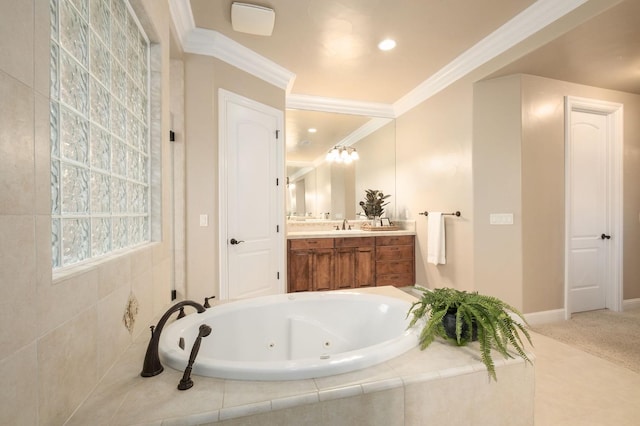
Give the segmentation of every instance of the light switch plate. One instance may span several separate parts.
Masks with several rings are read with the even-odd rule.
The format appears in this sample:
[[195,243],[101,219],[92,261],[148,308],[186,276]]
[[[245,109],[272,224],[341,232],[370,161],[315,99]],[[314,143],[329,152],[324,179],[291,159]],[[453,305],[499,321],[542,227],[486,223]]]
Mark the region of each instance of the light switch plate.
[[208,225],[208,215],[206,214],[201,214],[199,218],[199,222],[201,227],[207,227]]
[[493,213],[491,214],[490,215],[490,224],[493,225],[513,225],[513,214],[509,213]]

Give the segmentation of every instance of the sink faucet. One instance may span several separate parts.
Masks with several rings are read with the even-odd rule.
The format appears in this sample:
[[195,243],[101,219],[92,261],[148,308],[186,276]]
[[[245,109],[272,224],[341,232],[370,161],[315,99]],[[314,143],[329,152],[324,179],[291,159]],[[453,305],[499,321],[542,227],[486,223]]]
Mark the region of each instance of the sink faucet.
[[[342,230],[347,230],[345,229],[351,230],[351,228],[350,224],[349,224],[347,219],[345,218],[343,221],[342,226]],[[348,229],[347,227],[348,225]]]
[[190,300],[185,300],[171,306],[159,320],[156,327],[151,327],[152,336],[147,348],[142,371],[140,374],[143,377],[151,377],[159,374],[164,370],[159,358],[159,341],[162,330],[165,324],[171,315],[188,305],[197,309],[198,313],[202,313],[206,311],[204,307],[198,303]]

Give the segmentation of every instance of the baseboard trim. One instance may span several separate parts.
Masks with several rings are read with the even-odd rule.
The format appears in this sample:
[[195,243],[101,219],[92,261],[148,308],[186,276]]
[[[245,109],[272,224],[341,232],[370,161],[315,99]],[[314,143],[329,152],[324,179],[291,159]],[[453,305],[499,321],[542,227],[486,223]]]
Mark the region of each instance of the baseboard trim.
[[623,300],[623,311],[630,309],[633,309],[640,308],[640,298],[634,298],[636,299],[631,299]]
[[543,324],[565,320],[565,309],[557,309],[555,310],[544,311],[524,314],[524,316],[529,325],[533,326]]

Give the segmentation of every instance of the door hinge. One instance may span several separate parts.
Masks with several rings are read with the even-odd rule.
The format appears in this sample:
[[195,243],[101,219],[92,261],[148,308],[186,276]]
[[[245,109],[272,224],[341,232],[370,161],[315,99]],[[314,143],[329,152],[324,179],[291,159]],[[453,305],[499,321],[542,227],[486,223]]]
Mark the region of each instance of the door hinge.
[[170,130],[169,133],[169,141],[174,142],[175,142],[175,132],[172,130]]
[[280,130],[277,130],[275,131],[276,135],[276,139],[279,139],[279,136]]
[[276,225],[276,230],[278,234],[279,232],[279,225]]
[[280,272],[277,272],[277,279],[280,279]]
[[171,301],[175,300],[177,297],[177,290],[171,290]]
[[279,186],[279,178],[276,178],[276,186]]

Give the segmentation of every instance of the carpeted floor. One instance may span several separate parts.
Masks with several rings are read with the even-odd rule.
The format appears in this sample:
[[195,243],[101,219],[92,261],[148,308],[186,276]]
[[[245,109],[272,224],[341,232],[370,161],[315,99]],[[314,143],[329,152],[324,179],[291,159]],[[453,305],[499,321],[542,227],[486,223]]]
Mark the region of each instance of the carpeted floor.
[[602,310],[573,314],[570,320],[534,326],[531,328],[536,332],[578,348],[599,357],[606,359],[631,370],[640,373],[640,309],[635,308],[624,312],[614,312],[607,310]]

